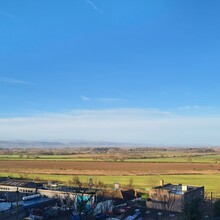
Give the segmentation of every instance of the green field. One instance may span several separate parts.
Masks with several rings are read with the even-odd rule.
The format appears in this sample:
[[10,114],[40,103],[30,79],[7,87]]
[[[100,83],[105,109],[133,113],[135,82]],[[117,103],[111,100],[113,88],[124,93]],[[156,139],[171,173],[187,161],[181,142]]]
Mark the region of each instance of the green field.
[[22,157],[18,155],[0,155],[0,160],[26,160],[24,161],[31,160],[50,160],[73,161],[86,161],[90,162],[95,160],[94,159],[85,157],[86,158],[80,157],[82,158],[73,157],[69,155],[48,155],[32,156],[28,157],[25,155]]
[[[150,158],[144,159],[126,159],[122,161],[124,162],[155,162],[180,163],[189,163],[187,162],[194,163],[220,163],[220,155],[215,154],[217,155],[205,155],[190,157],[179,156],[179,157]],[[47,155],[31,156],[27,157],[26,155],[22,156],[22,157],[18,155],[0,155],[0,160],[59,160],[64,161],[62,160],[69,161],[86,161],[90,162],[95,161],[102,161],[100,158],[96,160],[90,157],[83,157],[79,156],[79,157],[68,155]]]
[[[96,182],[101,181],[105,184],[111,187],[115,182],[119,182],[122,187],[128,185],[132,177],[133,184],[135,188],[144,189],[149,189],[153,186],[158,185],[160,179],[164,179],[166,183],[170,183],[168,182],[179,184],[179,183],[198,186],[204,185],[206,193],[209,194],[213,191],[214,195],[220,197],[220,174],[214,175],[198,175],[157,175],[135,176],[93,176],[93,181]],[[32,174],[24,175],[17,173],[0,173],[0,176],[8,176],[16,178],[20,177],[24,177],[32,180],[37,179],[46,180],[44,181],[51,180],[55,180],[60,181],[68,185],[72,180],[74,176],[68,175],[58,175],[36,174]],[[86,184],[90,176],[78,176],[82,182]]]

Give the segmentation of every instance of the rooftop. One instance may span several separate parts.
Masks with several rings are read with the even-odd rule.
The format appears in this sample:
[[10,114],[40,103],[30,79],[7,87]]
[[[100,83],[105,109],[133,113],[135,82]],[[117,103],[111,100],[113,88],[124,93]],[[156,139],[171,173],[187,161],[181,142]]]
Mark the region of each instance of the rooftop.
[[5,181],[0,181],[0,185],[9,186],[20,187],[35,188],[41,185],[43,185],[38,183],[23,180],[11,179],[5,179]]
[[157,186],[152,189],[160,189],[169,191],[170,193],[177,194],[184,194],[182,193],[187,192],[201,187],[193,186],[186,185],[180,184],[175,184],[167,183],[169,184],[165,184],[162,186]]

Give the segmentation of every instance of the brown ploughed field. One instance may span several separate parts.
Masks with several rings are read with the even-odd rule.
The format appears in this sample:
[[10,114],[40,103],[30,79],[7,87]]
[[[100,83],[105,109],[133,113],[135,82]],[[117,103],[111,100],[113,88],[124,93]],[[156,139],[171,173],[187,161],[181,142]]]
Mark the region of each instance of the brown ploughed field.
[[17,173],[15,172],[22,173],[62,174],[83,175],[129,175],[162,174],[219,174],[220,172],[220,164],[196,163],[160,163],[120,162],[86,162],[64,161],[24,161],[26,160],[19,161],[15,161],[0,161],[0,172]]

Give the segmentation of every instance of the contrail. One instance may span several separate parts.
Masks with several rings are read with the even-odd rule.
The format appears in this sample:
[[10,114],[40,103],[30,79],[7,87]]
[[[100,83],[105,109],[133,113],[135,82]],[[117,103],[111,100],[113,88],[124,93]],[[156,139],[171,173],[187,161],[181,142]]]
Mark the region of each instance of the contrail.
[[29,84],[29,82],[21,80],[14,79],[8,78],[0,77],[0,82],[12,84]]
[[99,8],[98,8],[96,4],[92,1],[90,0],[86,0],[87,3],[95,10],[102,14],[104,12]]
[[11,19],[14,19],[14,16],[13,15],[1,10],[0,11],[0,15],[2,15]]

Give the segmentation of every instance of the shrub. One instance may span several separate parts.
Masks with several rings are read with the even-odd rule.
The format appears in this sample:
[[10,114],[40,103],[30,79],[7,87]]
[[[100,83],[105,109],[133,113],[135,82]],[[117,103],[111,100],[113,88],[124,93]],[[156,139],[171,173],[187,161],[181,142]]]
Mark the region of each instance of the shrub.
[[216,200],[218,201],[215,201],[213,208],[215,218],[216,217],[220,217],[220,200]]

